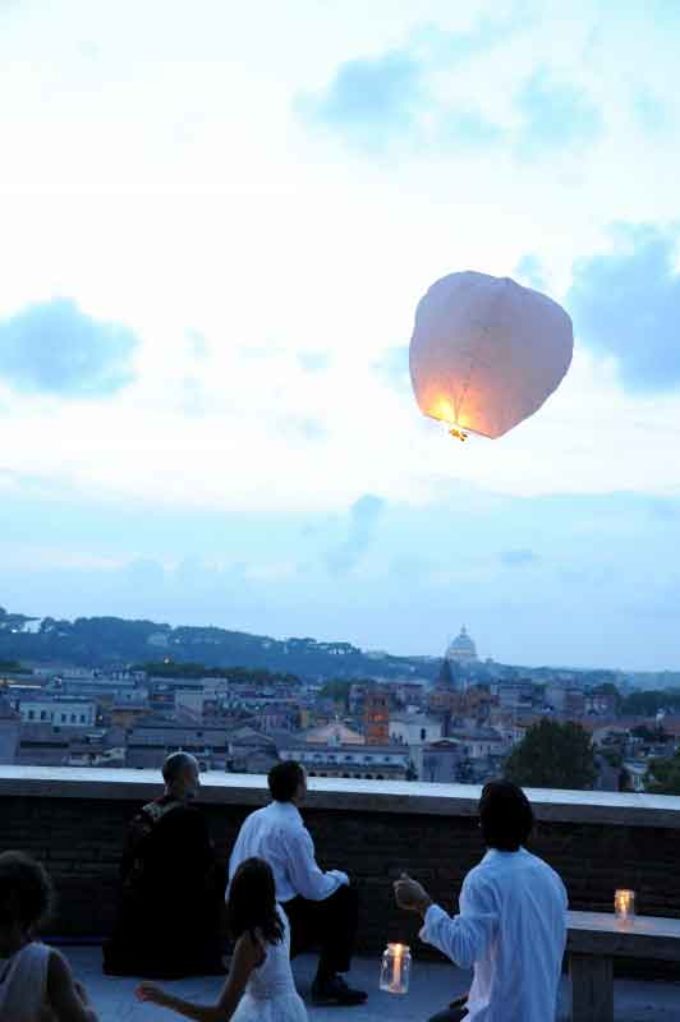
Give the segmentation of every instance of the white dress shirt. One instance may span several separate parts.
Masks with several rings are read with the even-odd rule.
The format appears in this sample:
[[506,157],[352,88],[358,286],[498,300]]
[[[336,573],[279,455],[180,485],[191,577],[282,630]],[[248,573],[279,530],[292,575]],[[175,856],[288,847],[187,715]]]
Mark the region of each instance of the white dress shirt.
[[422,939],[436,947],[464,969],[474,966],[474,977],[468,1001],[466,1022],[554,1022],[557,1008],[557,992],[566,940],[567,895],[560,877],[544,862],[524,849],[514,852],[489,850],[483,859],[465,878],[460,895],[460,914],[452,918],[440,907],[433,905],[428,909],[420,935]]
[[273,802],[267,806],[252,813],[243,823],[230,858],[229,875],[231,881],[240,863],[253,856],[266,860],[274,874],[277,901],[284,903],[299,895],[307,900],[318,901],[325,900],[344,884],[349,884],[348,875],[336,869],[325,873],[316,865],[314,844],[298,810],[292,803]]

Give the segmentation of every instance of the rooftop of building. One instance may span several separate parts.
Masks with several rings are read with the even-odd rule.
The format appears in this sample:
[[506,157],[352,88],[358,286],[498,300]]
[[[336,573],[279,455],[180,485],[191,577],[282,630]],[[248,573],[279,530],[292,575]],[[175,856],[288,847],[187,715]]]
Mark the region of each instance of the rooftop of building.
[[40,687],[29,687],[23,688],[18,692],[14,689],[8,690],[18,697],[21,703],[32,703],[30,702],[76,705],[94,705],[95,700],[90,697],[53,691]]
[[308,730],[299,736],[302,743],[324,745],[335,744],[350,745],[348,744],[361,745],[365,744],[365,736],[355,731],[339,721],[335,721]]
[[496,728],[482,725],[476,726],[463,725],[459,727],[454,726],[449,729],[449,736],[463,740],[484,741],[503,741],[502,736]]
[[441,726],[441,720],[438,718],[429,714],[424,710],[398,712],[390,714],[390,724],[397,723],[402,723],[418,725],[428,725],[426,724]]
[[359,744],[354,742],[324,744],[307,742],[303,737],[293,734],[286,739],[280,738],[278,742],[281,753],[294,751],[302,756],[304,754],[325,756],[339,754],[355,755],[361,757],[371,755],[393,755],[403,757],[409,757],[408,746],[398,741],[384,743],[368,742]]

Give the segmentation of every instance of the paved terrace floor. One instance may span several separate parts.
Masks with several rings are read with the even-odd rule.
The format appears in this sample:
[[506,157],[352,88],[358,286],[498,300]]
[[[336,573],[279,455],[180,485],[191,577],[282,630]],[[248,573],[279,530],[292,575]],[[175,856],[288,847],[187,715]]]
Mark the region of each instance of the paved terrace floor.
[[[386,1020],[424,1022],[432,1014],[446,1005],[451,998],[464,992],[469,984],[469,974],[446,964],[414,962],[410,994],[404,997],[396,997],[380,992],[377,987],[379,965],[376,960],[360,959],[355,964],[351,979],[370,993],[366,1006],[342,1010],[335,1008],[309,1008],[310,1022],[337,1022],[341,1018],[361,1022],[382,1022]],[[102,1022],[160,1022],[180,1017],[159,1007],[137,1003],[133,994],[137,980],[105,977],[101,972],[101,955],[98,947],[63,948],[78,978],[85,983]],[[677,1022],[680,1018],[680,976],[678,982],[617,980],[615,984],[615,1022]],[[164,984],[180,995],[206,1003],[214,999],[221,986],[220,978],[199,978]],[[295,961],[294,969],[299,990],[306,997],[312,977],[315,958],[304,956]],[[567,1019],[568,980],[562,979],[560,1019]]]

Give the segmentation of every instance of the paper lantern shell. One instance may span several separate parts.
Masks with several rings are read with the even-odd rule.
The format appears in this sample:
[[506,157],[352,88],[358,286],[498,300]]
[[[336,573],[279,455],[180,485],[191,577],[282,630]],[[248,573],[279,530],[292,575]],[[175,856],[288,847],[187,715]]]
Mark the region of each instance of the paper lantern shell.
[[496,439],[538,410],[563,379],[572,360],[573,332],[570,317],[556,302],[542,294],[518,284],[508,278],[498,278],[475,272],[460,272],[444,277],[433,284],[418,304],[410,350],[410,372],[417,403],[424,414],[461,429]]

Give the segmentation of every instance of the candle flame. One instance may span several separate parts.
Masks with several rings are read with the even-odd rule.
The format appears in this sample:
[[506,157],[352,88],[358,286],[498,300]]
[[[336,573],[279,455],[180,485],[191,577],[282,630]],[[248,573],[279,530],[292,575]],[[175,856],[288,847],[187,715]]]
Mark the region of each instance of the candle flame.
[[391,975],[387,989],[392,993],[405,993],[404,980],[404,974],[405,954],[409,950],[408,946],[400,943],[388,943],[388,949],[391,953],[392,959],[392,970]]
[[628,919],[634,912],[634,902],[635,896],[633,890],[620,889],[615,891],[614,905],[617,916],[622,919]]

